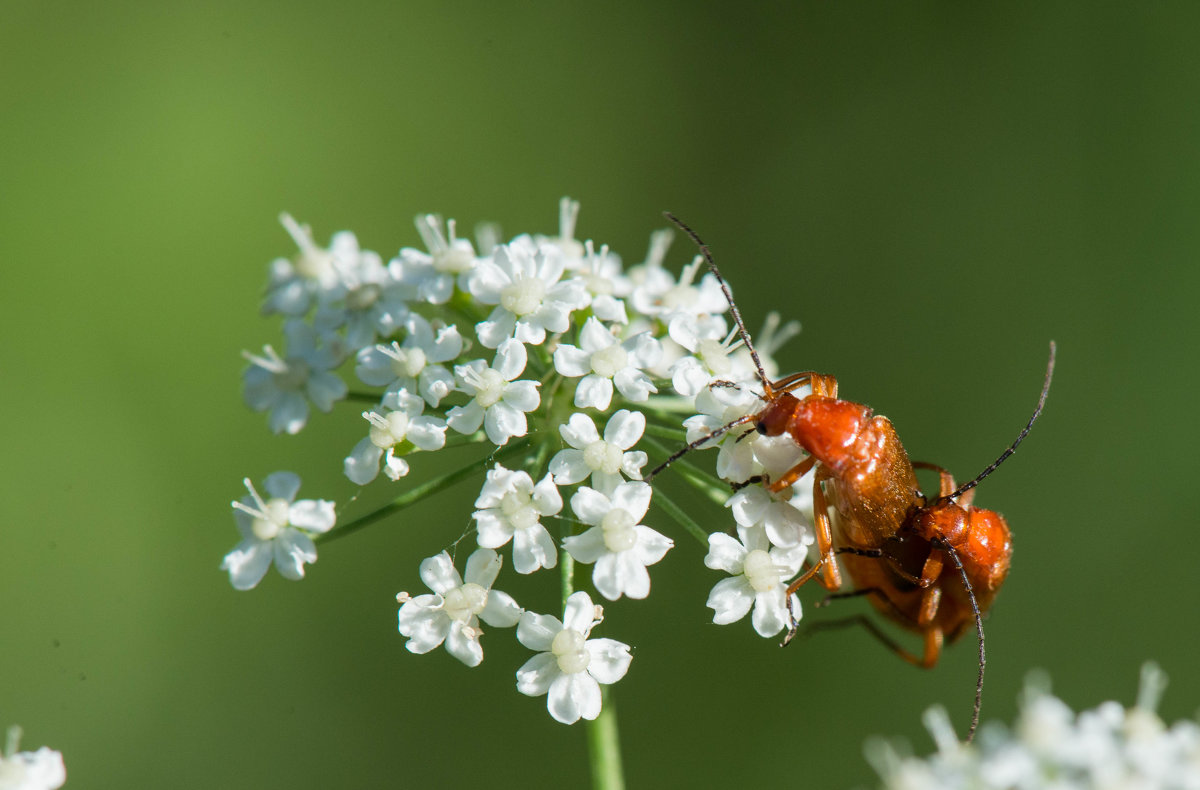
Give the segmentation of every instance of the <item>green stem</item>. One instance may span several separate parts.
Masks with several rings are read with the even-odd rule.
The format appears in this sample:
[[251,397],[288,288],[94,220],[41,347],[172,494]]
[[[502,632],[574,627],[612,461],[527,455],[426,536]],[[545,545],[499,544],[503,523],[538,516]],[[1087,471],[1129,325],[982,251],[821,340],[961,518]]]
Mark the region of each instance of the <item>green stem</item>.
[[[672,464],[671,468],[688,482],[716,504],[723,506],[728,497],[727,486],[718,479],[685,460],[679,459]],[[661,444],[648,436],[644,435],[642,441],[659,453],[669,456],[669,451]],[[651,433],[648,425],[646,433]]]
[[614,696],[609,686],[601,686],[602,704],[600,715],[596,720],[588,722],[587,732],[589,757],[591,766],[592,787],[598,790],[623,790],[624,786],[623,773]]
[[708,533],[693,519],[674,502],[659,490],[654,493],[653,502],[691,534],[704,546],[708,547]]
[[317,542],[323,544],[353,533],[373,523],[438,493],[482,471],[496,461],[527,449],[529,443],[528,439],[522,439],[462,468],[422,484],[398,496],[390,503],[380,508],[317,538]]

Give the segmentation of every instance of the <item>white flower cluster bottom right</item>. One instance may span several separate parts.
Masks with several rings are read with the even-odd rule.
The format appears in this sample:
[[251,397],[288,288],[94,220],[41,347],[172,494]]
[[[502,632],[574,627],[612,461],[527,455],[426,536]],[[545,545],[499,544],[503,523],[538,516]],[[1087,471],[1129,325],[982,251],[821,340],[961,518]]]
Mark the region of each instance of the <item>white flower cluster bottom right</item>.
[[944,709],[932,707],[923,718],[939,749],[927,759],[901,755],[893,745],[879,738],[868,742],[865,753],[889,790],[935,790],[939,788],[963,788],[1029,790],[1049,788],[1056,790],[1094,789],[1151,790],[1200,790],[1200,723],[1184,719],[1168,727],[1155,712],[1166,682],[1165,674],[1151,662],[1142,667],[1137,704],[1127,709],[1115,701],[1104,702],[1095,709],[1077,714],[1050,693],[1045,678],[1033,677],[1027,684],[1017,722],[1011,730],[1000,723],[985,723],[972,746],[959,743]]

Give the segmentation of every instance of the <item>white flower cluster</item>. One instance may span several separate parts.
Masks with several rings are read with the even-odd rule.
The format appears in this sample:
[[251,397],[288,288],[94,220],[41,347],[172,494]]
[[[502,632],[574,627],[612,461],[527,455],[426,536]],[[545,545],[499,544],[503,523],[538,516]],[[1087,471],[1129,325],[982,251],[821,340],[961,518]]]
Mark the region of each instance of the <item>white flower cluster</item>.
[[66,771],[61,753],[44,746],[34,752],[18,752],[22,732],[20,727],[13,726],[8,729],[6,748],[0,756],[0,790],[54,790],[63,786],[66,780]]
[[[296,433],[305,427],[312,406],[327,412],[340,400],[367,401],[362,435],[342,461],[343,474],[357,486],[406,478],[427,454],[466,444],[482,448],[469,467],[397,493],[389,514],[475,474],[482,480],[473,515],[477,548],[460,576],[448,552],[424,560],[419,573],[432,594],[400,597],[399,627],[413,653],[425,653],[441,645],[469,667],[482,661],[481,626],[516,627],[519,641],[540,653],[518,672],[519,690],[548,696],[549,712],[562,722],[594,717],[600,709],[597,685],[622,677],[630,660],[627,646],[587,637],[601,616],[584,593],[569,597],[562,621],[525,612],[507,595],[493,589],[507,545],[517,574],[532,574],[568,561],[592,566],[592,587],[607,600],[647,598],[652,584],[648,567],[661,561],[675,543],[646,522],[654,492],[642,479],[648,449],[661,456],[760,406],[755,369],[725,317],[727,298],[699,255],[676,278],[663,264],[672,233],[655,232],[645,262],[626,268],[610,249],[574,238],[579,205],[564,198],[557,236],[519,235],[502,245],[494,228],[476,245],[458,236],[455,223],[426,214],[415,221],[425,249],[403,248],[387,262],[343,231],[323,247],[287,214],[281,220],[299,248],[298,256],[273,262],[263,312],[282,316],[286,350],[246,354],[245,398],[276,433]],[[708,597],[716,623],[731,623],[750,613],[757,633],[771,637],[787,625],[786,583],[799,570],[812,539],[805,480],[795,486],[796,497],[770,495],[759,485],[729,490],[756,474],[781,472],[798,462],[801,451],[791,442],[750,434],[719,437],[716,476],[696,470],[681,476],[707,496],[728,497],[738,534],[704,535],[678,506],[659,498],[662,510],[710,546],[705,565],[731,574]],[[243,540],[222,564],[236,589],[254,588],[273,562],[281,575],[297,580],[317,557],[314,538],[348,533],[374,516],[334,529],[334,505],[326,500],[296,500],[299,478],[280,471],[264,481],[265,500],[247,480],[250,496],[233,505]],[[796,330],[772,318],[758,348],[768,366],[771,352]],[[343,368],[357,379],[352,393]]]
[[1197,790],[1200,786],[1200,723],[1184,720],[1169,727],[1154,713],[1167,680],[1157,665],[1143,665],[1137,704],[1128,710],[1115,701],[1104,702],[1097,708],[1077,714],[1049,692],[1047,682],[1038,678],[1028,682],[1017,723],[1011,730],[1000,724],[985,723],[972,746],[959,743],[944,710],[933,707],[924,718],[939,750],[926,759],[900,755],[894,746],[879,739],[868,743],[866,753],[889,790],[937,790],[941,788],[1017,789],[1098,790],[1109,788],[1137,788],[1141,790]]

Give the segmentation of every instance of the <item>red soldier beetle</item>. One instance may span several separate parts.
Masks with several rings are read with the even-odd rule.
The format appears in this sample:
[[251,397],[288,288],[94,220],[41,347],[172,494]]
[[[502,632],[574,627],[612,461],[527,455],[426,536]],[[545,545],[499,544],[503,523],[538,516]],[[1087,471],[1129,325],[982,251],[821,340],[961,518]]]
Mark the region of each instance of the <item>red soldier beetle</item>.
[[[789,435],[809,456],[775,480],[752,479],[741,485],[762,482],[770,492],[786,494],[790,486],[814,468],[813,503],[818,560],[787,587],[786,600],[815,575],[833,598],[868,595],[879,611],[925,638],[922,657],[909,653],[864,619],[858,618],[877,637],[908,662],[928,669],[938,662],[944,638],[957,639],[974,618],[979,640],[979,669],[973,714],[966,741],[972,740],[978,722],[986,661],[982,618],[1007,574],[1012,552],[1009,526],[997,512],[971,507],[974,487],[1014,452],[1043,410],[1056,358],[1053,341],[1043,387],[1034,414],[1016,439],[997,460],[972,481],[956,489],[952,475],[937,466],[911,462],[890,420],[864,405],[837,399],[837,378],[809,370],[770,382],[730,292],[706,245],[693,230],[669,212],[664,215],[695,242],[725,294],[740,335],[754,363],[763,392],[764,408],[721,426],[673,454],[644,478],[648,481],[686,453],[746,423],[765,436]],[[931,501],[920,491],[915,468],[931,469],[940,473],[939,495]],[[844,593],[836,554],[841,554],[857,589]],[[801,399],[791,393],[807,384],[812,391]],[[795,636],[797,628],[793,618],[784,646]]]

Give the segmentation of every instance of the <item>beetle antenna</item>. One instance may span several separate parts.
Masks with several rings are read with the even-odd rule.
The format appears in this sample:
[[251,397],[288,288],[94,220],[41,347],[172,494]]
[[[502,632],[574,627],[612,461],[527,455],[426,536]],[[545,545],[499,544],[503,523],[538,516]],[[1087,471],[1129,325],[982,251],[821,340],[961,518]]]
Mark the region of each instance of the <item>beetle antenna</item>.
[[690,443],[673,454],[643,477],[643,481],[648,483],[657,475],[685,454],[699,447],[739,425],[752,421],[758,415],[748,414],[718,428]]
[[979,721],[981,706],[981,701],[986,661],[982,618],[972,586],[957,552],[951,546],[943,544],[942,548],[951,558],[958,570],[968,595],[977,626],[979,666],[976,691],[972,716],[965,742],[970,743],[973,739]]
[[990,465],[973,480],[961,486],[951,494],[937,498],[939,502],[951,501],[975,487],[985,478],[993,472],[1010,456],[1014,453],[1018,446],[1029,433],[1034,423],[1041,414],[1048,395],[1056,358],[1056,345],[1054,341],[1050,341],[1050,352],[1043,385],[1037,405],[1029,421],[1011,445]]
[[666,211],[663,215],[682,230],[696,244],[707,263],[710,270],[717,280],[728,302],[731,312],[739,331],[740,337],[750,353],[764,388],[765,399],[770,399],[774,391],[766,374],[760,359],[753,345],[748,331],[733,299],[731,291],[718,269],[708,247],[690,227],[670,212]]

